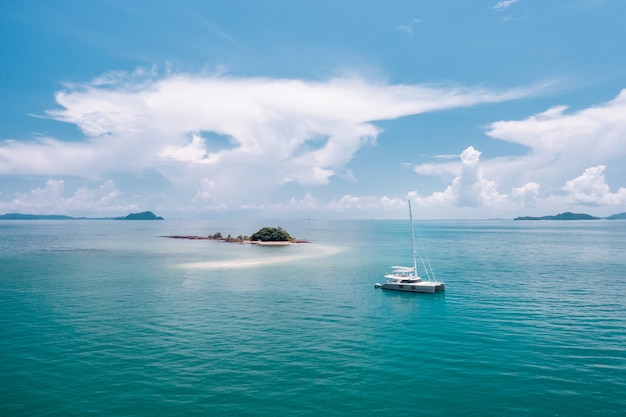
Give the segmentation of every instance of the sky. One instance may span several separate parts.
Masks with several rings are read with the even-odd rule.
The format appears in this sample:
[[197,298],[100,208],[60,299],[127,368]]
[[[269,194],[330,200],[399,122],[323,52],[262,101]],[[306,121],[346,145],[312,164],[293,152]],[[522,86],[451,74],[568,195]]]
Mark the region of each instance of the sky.
[[483,219],[579,212],[605,217],[626,210],[626,0],[503,0],[384,1],[202,0],[89,0],[9,0],[0,2],[0,213],[58,214],[101,217],[149,210],[167,218],[407,218],[407,199],[412,201],[414,217],[425,219]]

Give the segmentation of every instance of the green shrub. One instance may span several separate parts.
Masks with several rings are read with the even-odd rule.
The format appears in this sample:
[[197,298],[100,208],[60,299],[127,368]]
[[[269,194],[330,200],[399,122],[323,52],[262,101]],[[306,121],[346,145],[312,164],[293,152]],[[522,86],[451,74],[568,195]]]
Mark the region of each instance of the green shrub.
[[254,233],[250,238],[250,240],[255,241],[269,242],[286,241],[291,241],[295,239],[291,235],[283,229],[279,227],[265,227]]

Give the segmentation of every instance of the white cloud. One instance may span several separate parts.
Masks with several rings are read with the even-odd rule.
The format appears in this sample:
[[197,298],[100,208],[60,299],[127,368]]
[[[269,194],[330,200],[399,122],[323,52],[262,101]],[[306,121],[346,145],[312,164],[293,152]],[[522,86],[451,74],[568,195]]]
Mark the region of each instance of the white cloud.
[[510,196],[513,201],[520,202],[522,206],[531,207],[535,206],[538,200],[540,188],[540,185],[534,182],[530,182],[518,187],[513,187]]
[[[49,117],[75,125],[86,135],[83,142],[71,142],[50,138],[39,138],[30,142],[0,141],[0,175],[74,176],[101,179],[113,172],[141,172],[151,169],[167,180],[180,199],[195,207],[237,207],[250,201],[261,202],[276,188],[287,183],[310,185],[327,185],[334,176],[351,176],[345,167],[361,147],[375,145],[380,130],[374,122],[432,111],[514,99],[535,93],[537,88],[492,91],[487,89],[420,85],[388,85],[357,78],[341,78],[318,82],[289,79],[240,78],[193,74],[172,74],[159,78],[154,71],[137,71],[131,74],[109,73],[87,84],[72,85],[55,96],[60,108],[48,111]],[[228,146],[213,142],[208,132],[228,139]]]
[[406,199],[397,197],[380,196],[357,196],[348,194],[339,199],[334,199],[326,204],[326,210],[342,212],[355,211],[367,211],[371,212],[384,211],[393,211],[405,208],[406,206]]
[[566,199],[574,203],[579,203],[597,205],[610,205],[614,206],[621,205],[626,205],[626,188],[620,187],[616,193],[611,193],[609,187],[606,183],[604,173],[606,166],[602,165],[597,165],[599,166],[587,168],[582,175],[567,181],[563,189],[569,193]]
[[501,12],[507,9],[511,6],[519,1],[520,0],[502,0],[504,1],[500,1],[493,6],[492,5],[492,9],[498,12]]
[[[134,196],[123,196],[108,179],[111,173],[142,173],[148,171],[169,183],[163,191],[164,198],[175,199],[179,210],[242,210],[347,212],[403,209],[404,198],[348,195],[323,202],[310,193],[276,203],[276,190],[289,182],[307,186],[327,185],[335,177],[345,180],[358,178],[347,165],[361,147],[375,145],[380,131],[375,122],[431,111],[511,99],[537,92],[531,88],[500,92],[456,87],[413,85],[388,85],[355,78],[342,78],[321,82],[194,75],[171,75],[159,78],[152,72],[136,72],[125,78],[112,73],[91,84],[73,86],[56,96],[61,107],[49,112],[50,117],[77,125],[85,134],[84,141],[72,142],[41,136],[30,142],[0,140],[0,175],[88,178],[102,183],[101,187],[67,190],[63,180],[50,180],[43,186],[0,203],[0,210],[39,212],[125,211],[138,207],[125,202]],[[444,190],[425,195],[413,192],[408,195],[424,207],[508,210],[543,207],[547,212],[587,205],[611,207],[625,204],[625,189],[612,181],[626,176],[626,118],[626,89],[614,99],[596,106],[573,111],[558,105],[521,120],[497,121],[488,126],[486,135],[528,148],[526,155],[483,159],[479,151],[470,146],[453,160],[446,154],[413,169],[420,175],[436,175],[448,183]],[[14,197],[4,192],[5,199]]]
[[289,209],[308,210],[314,210],[319,209],[322,205],[319,199],[315,198],[311,193],[306,193],[305,197],[299,200],[292,197],[289,201],[288,205]]
[[[497,183],[484,177],[480,161],[480,152],[470,146],[460,154],[460,173],[453,179],[451,184],[442,192],[437,192],[425,197],[420,197],[418,192],[413,192],[409,194],[415,202],[424,206],[442,206],[446,207],[450,206],[465,207],[496,207],[506,202],[507,197],[500,194],[497,190]],[[416,167],[416,172],[420,173],[424,172],[420,167]]]
[[604,173],[609,165],[612,176],[617,179],[626,177],[626,167],[623,162],[626,158],[626,90],[623,90],[614,100],[567,114],[567,106],[557,106],[520,121],[500,121],[491,124],[487,133],[491,137],[522,145],[529,149],[527,154],[515,157],[499,157],[484,161],[480,159],[480,153],[470,146],[460,156],[460,161],[447,161],[419,165],[413,170],[420,175],[437,175],[443,178],[452,178],[446,189],[421,197],[416,191],[412,195],[416,202],[428,207],[485,207],[512,210],[541,207],[545,210],[570,210],[576,207],[592,206],[602,206],[607,210],[626,204],[626,189],[617,184],[617,191],[613,193]]
[[399,25],[398,24],[397,29],[404,32],[409,36],[414,36],[414,26],[417,24],[421,23],[421,19],[415,18],[408,24],[403,25]]
[[65,180],[48,179],[43,187],[36,188],[26,193],[17,193],[11,201],[4,202],[0,200],[0,212],[14,212],[44,214],[89,213],[113,214],[118,215],[125,214],[131,210],[136,210],[138,206],[131,204],[125,204],[120,201],[121,193],[117,190],[113,181],[109,179],[95,188],[90,188],[82,186],[68,193],[66,189]]
[[626,167],[623,163],[626,153],[626,117],[626,90],[622,90],[616,98],[606,103],[566,114],[567,106],[558,106],[520,121],[500,121],[491,124],[486,134],[493,138],[522,145],[530,149],[527,154],[520,157],[491,161],[489,170],[506,171],[507,182],[515,178],[525,178],[529,181],[542,183],[542,188],[548,190],[556,190],[567,180],[578,174],[584,169],[590,166],[603,165],[610,166],[617,177],[626,175]]
[[[566,181],[561,188],[566,194],[550,193],[542,195],[540,191],[541,187],[539,183],[529,182],[517,187],[513,187],[509,193],[501,193],[498,189],[498,183],[485,177],[480,160],[480,153],[470,146],[460,154],[461,164],[461,173],[453,179],[450,185],[442,192],[435,192],[427,196],[420,196],[417,191],[409,192],[409,199],[424,207],[435,207],[452,208],[475,207],[506,211],[526,209],[533,209],[541,207],[545,210],[568,210],[573,207],[588,206],[597,206],[616,207],[626,205],[626,188],[620,187],[617,192],[612,193],[604,175],[605,166],[601,165],[585,169],[582,175]],[[421,173],[418,166],[415,171]]]
[[0,175],[58,175],[79,173],[83,175],[88,175],[93,166],[102,165],[108,156],[106,152],[98,152],[100,145],[97,140],[92,143],[82,143],[64,142],[51,138],[44,137],[32,142],[26,142],[10,140],[0,142]]
[[328,215],[350,213],[359,217],[359,213],[369,216],[383,212],[393,212],[406,209],[406,199],[397,197],[379,196],[359,196],[347,194],[338,199],[332,199],[325,203],[310,193],[306,193],[304,197],[299,199],[294,197],[290,198],[288,202],[278,202],[262,204],[246,204],[241,206],[240,209],[250,211],[262,211],[285,214],[286,213],[292,214],[303,213],[310,216],[313,213],[324,213]]
[[157,155],[158,158],[166,160],[169,159],[177,161],[186,162],[204,163],[208,164],[215,163],[219,160],[219,154],[209,154],[204,141],[202,137],[196,134],[192,134],[191,140],[185,144],[176,146],[166,145],[161,153]]

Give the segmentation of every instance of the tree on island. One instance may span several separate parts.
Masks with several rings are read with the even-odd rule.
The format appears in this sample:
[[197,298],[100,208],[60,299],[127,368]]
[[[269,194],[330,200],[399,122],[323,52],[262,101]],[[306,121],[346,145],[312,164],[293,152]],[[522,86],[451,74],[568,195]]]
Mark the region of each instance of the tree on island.
[[274,242],[293,241],[294,239],[290,234],[280,227],[264,227],[252,235],[250,238],[251,241]]

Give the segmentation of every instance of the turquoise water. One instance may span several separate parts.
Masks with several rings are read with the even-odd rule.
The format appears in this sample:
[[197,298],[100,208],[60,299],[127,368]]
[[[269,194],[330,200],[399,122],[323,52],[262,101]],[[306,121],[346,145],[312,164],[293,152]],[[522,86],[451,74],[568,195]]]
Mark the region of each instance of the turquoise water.
[[[128,222],[102,221],[0,221],[0,416],[95,415],[128,416],[292,416],[623,416],[626,412],[626,221],[562,222],[464,221],[419,222],[419,240],[426,249],[437,278],[446,282],[445,294],[389,293],[373,287],[391,265],[411,263],[410,234],[407,221],[312,221]],[[268,247],[160,238],[169,234],[249,234],[264,226],[279,226],[314,243],[287,247]]]

